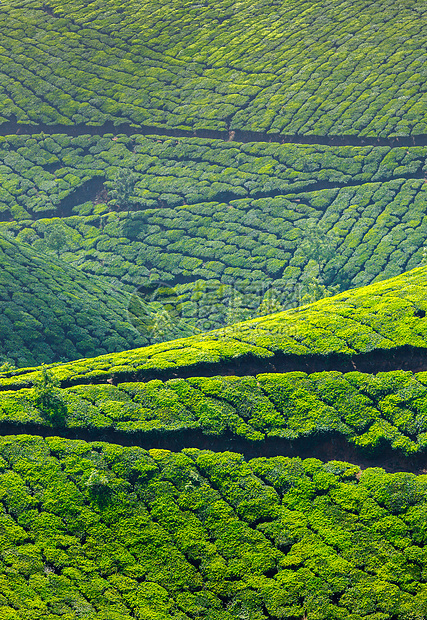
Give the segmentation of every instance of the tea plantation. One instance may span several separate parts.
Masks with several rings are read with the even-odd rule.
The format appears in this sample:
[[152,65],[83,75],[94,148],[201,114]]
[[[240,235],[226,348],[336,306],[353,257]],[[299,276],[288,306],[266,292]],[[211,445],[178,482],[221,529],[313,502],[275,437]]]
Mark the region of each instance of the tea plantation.
[[1,280],[0,299],[0,358],[7,364],[18,365],[39,364],[46,360],[58,361],[99,354],[114,350],[119,351],[125,347],[143,345],[145,340],[131,325],[132,318],[127,311],[127,299],[124,294],[105,283],[87,275],[52,256],[42,256],[27,245],[0,234],[0,276]]
[[126,618],[233,620],[238,617],[267,618],[423,618],[427,609],[425,541],[425,511],[427,492],[425,476],[401,473],[387,474],[380,468],[361,471],[356,465],[335,461],[324,464],[317,459],[259,458],[246,462],[235,452],[215,453],[193,449],[177,453],[63,439],[9,436],[0,439],[0,490],[4,511],[1,515],[2,559],[0,567],[2,618],[30,618],[43,619],[87,617],[100,620]]
[[[147,314],[146,303],[157,302],[145,328],[135,324],[145,342],[155,342],[222,326],[277,310],[296,306],[335,292],[395,275],[423,263],[426,231],[425,183],[427,147],[343,147],[227,142],[216,140],[115,135],[70,137],[63,134],[7,137],[0,139],[2,230],[44,254],[54,249],[59,259],[129,294],[127,304],[132,315]],[[130,196],[113,199],[120,174],[133,178]],[[168,298],[175,300],[173,309],[156,291],[158,285],[168,288]],[[164,312],[163,328],[153,329],[157,313]],[[57,358],[47,355],[38,361],[52,362]]]
[[425,620],[427,616],[427,114],[426,79],[427,5],[425,0],[149,0],[2,0],[0,12],[0,620]]
[[[64,386],[84,383],[158,378],[203,374],[244,374],[249,367],[251,374],[264,372],[271,367],[275,373],[278,366],[319,365],[324,368],[330,363],[341,366],[350,365],[356,370],[358,364],[367,365],[371,359],[376,372],[387,364],[403,366],[407,363],[424,367],[427,347],[427,328],[425,291],[427,274],[427,267],[422,267],[395,278],[343,293],[299,308],[262,317],[198,335],[122,352],[53,366],[52,373]],[[22,368],[0,372],[0,389],[31,387],[40,369]]]
[[391,136],[427,134],[425,87],[425,3],[414,0],[396,3],[390,0],[329,0],[321,3],[267,0],[235,2],[228,0],[178,2],[143,0],[124,5],[118,0],[105,0],[101,3],[57,0],[9,0],[0,6],[1,50],[0,54],[2,103],[0,122],[59,124],[129,123],[182,129],[223,131],[236,130],[289,134]]
[[247,440],[263,450],[265,439],[281,438],[290,440],[311,437],[315,440],[323,433],[326,439],[330,433],[340,434],[349,443],[378,455],[385,445],[408,455],[423,451],[427,444],[427,374],[395,371],[375,375],[356,372],[321,372],[308,374],[301,372],[260,374],[246,377],[191,377],[186,379],[158,380],[118,384],[84,385],[54,391],[54,397],[43,405],[38,401],[36,388],[0,392],[0,423],[10,428],[40,431],[40,426],[59,430],[89,431],[107,437],[115,430],[132,442],[160,441],[162,434],[172,441],[191,441],[192,431],[200,431],[208,438]]

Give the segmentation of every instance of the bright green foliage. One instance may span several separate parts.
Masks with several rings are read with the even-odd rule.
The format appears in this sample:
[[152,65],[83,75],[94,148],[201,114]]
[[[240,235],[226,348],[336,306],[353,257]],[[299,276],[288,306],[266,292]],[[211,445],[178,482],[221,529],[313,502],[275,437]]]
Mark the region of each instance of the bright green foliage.
[[358,467],[336,461],[325,463],[315,459],[260,458],[247,462],[235,452],[215,453],[193,449],[177,453],[63,439],[57,437],[46,439],[25,436],[0,438],[0,513],[2,554],[0,566],[2,618],[45,620],[87,617],[91,619],[189,620],[202,617],[208,620],[326,619],[331,618],[399,620],[423,617],[427,610],[425,518],[427,491],[425,476],[386,473],[381,469],[369,469],[361,473]]
[[59,389],[58,388],[60,384],[59,380],[53,375],[52,371],[43,366],[39,377],[35,379],[33,391],[34,393],[34,404],[40,412],[43,417],[51,420],[54,425],[64,424],[66,411],[66,407]]
[[[60,380],[80,384],[112,378],[141,379],[153,373],[169,373],[173,376],[179,376],[180,369],[191,370],[193,375],[198,375],[197,369],[209,363],[220,372],[224,363],[231,369],[239,369],[241,363],[255,364],[255,373],[265,368],[269,360],[275,361],[274,355],[300,356],[308,362],[313,354],[325,359],[332,354],[339,354],[343,362],[364,353],[409,347],[418,347],[422,350],[427,348],[427,333],[425,292],[427,268],[421,267],[398,277],[340,294],[300,308],[262,317],[203,334],[132,350],[64,364],[54,368],[54,373]],[[5,388],[30,386],[37,373],[31,368],[4,374],[0,384]]]
[[153,432],[183,437],[182,432],[198,430],[207,435],[247,440],[254,443],[275,437],[293,440],[303,437],[314,437],[328,433],[340,434],[350,443],[380,454],[385,445],[408,455],[424,450],[427,444],[427,374],[395,371],[375,375],[359,373],[320,372],[308,375],[302,372],[260,374],[256,376],[174,379],[164,382],[157,380],[109,385],[82,385],[70,388],[49,390],[46,404],[40,403],[40,378],[34,389],[0,392],[0,422],[16,424],[61,424],[70,429],[117,431],[153,438]]
[[115,351],[144,344],[147,340],[133,329],[127,314],[128,297],[104,281],[93,278],[51,256],[43,256],[27,245],[0,235],[0,266],[1,270],[0,305],[0,356],[19,366],[72,359]]
[[258,0],[199,2],[142,1],[123,5],[119,0],[106,0],[101,4],[82,2],[78,0],[31,0],[24,4],[14,0],[1,4],[0,27],[2,33],[1,68],[2,121],[16,117],[20,123],[99,124],[107,121],[198,130],[209,129],[226,131],[238,129],[286,134],[405,135],[426,133],[423,62],[426,10],[423,2],[408,0],[402,3],[380,0],[374,3],[363,0],[329,0],[321,4],[297,0]]

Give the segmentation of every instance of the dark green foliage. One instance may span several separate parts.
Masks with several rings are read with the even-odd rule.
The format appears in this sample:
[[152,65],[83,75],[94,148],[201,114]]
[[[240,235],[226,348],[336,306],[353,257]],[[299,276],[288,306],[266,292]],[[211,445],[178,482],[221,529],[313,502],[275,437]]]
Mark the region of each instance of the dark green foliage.
[[85,616],[95,619],[187,620],[201,618],[212,620],[305,618],[309,620],[324,620],[328,618],[400,620],[424,617],[426,610],[425,514],[427,494],[425,477],[408,474],[387,474],[381,469],[361,470],[347,463],[283,457],[254,459],[246,463],[240,455],[228,452],[218,454],[192,449],[177,453],[63,439],[14,436],[0,438],[1,574],[2,616],[7,620],[74,618]]
[[[141,328],[149,343],[204,331],[256,316],[265,295],[272,295],[283,308],[295,307],[345,289],[398,274],[422,262],[426,235],[424,166],[427,149],[420,147],[339,147],[260,143],[256,144],[232,143],[206,139],[133,136],[56,136],[7,136],[1,143],[0,156],[4,164],[0,169],[3,191],[0,197],[6,220],[1,227],[43,253],[50,245],[65,261],[87,273],[104,277],[112,284],[133,292],[131,300],[141,299],[140,292],[159,280],[169,286],[180,300],[182,311],[178,321],[160,306],[151,311],[156,334]],[[118,182],[123,205],[106,206],[101,180],[114,192]],[[45,218],[54,210],[62,216],[61,221]],[[57,169],[49,164],[54,144]],[[125,209],[127,213],[108,213],[110,209]]]
[[45,235],[46,243],[46,247],[56,252],[59,258],[61,252],[67,245],[67,238],[64,226],[58,224],[52,227]]
[[109,201],[109,205],[121,211],[129,211],[136,206],[138,200],[135,196],[135,185],[138,177],[129,169],[123,168],[119,168],[113,181],[109,193],[110,200]]
[[[0,300],[0,354],[3,359],[11,360],[17,366],[37,365],[46,362],[62,361],[120,350],[144,344],[148,341],[133,328],[128,319],[133,317],[127,312],[128,296],[114,289],[103,281],[89,276],[59,260],[47,255],[43,255],[24,243],[0,235],[0,259],[1,277]],[[3,367],[2,372],[9,370]]]
[[66,407],[59,389],[60,382],[50,370],[43,365],[39,377],[34,380],[34,402],[44,418],[51,422],[55,426],[63,425],[65,421]]

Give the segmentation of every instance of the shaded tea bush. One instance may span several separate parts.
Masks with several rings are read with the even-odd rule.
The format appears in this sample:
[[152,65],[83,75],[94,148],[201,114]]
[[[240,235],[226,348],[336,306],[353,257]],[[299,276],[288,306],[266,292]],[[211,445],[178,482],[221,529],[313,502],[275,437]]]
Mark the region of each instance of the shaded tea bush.
[[18,366],[73,359],[134,347],[148,342],[140,333],[136,332],[128,320],[128,296],[100,279],[93,278],[57,259],[41,255],[28,245],[0,235],[1,288],[0,297],[0,353],[2,358],[12,361]]

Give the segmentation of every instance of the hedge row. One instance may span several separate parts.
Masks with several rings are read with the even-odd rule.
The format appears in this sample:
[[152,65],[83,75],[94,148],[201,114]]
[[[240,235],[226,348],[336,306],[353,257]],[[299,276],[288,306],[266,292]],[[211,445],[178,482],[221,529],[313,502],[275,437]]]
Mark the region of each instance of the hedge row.
[[100,6],[77,1],[32,0],[23,7],[16,0],[1,6],[0,19],[3,45],[0,56],[2,108],[0,122],[16,117],[22,123],[68,124],[122,122],[188,129],[249,130],[288,134],[405,135],[426,133],[423,61],[425,7],[419,3],[397,5],[391,0],[381,0],[374,5],[364,0],[327,1],[321,5],[291,0],[278,4],[273,0],[234,2],[219,0],[214,6],[194,0],[186,4],[144,1],[136,7],[124,6],[117,0],[107,0]]
[[61,210],[64,200],[68,199],[70,208],[95,198],[97,186],[91,192],[86,191],[88,182],[97,179],[111,189],[119,168],[132,169],[136,176],[134,209],[194,204],[214,200],[277,195],[303,191],[319,184],[337,186],[388,181],[396,178],[421,177],[426,165],[427,151],[426,147],[345,147],[311,146],[293,144],[243,143],[214,140],[117,135],[108,134],[103,136],[80,135],[75,137],[58,134],[50,135],[10,135],[0,139],[0,210],[4,218],[25,219]]
[[374,375],[359,373],[320,372],[308,375],[302,372],[262,374],[256,376],[174,379],[164,382],[157,380],[119,384],[83,385],[54,391],[43,404],[37,397],[37,389],[0,392],[0,422],[14,424],[30,424],[105,431],[115,430],[132,434],[177,433],[199,429],[206,435],[234,437],[256,442],[269,438],[279,437],[292,440],[330,432],[338,433],[357,446],[377,450],[386,445],[409,454],[424,450],[427,444],[427,372],[414,375],[410,372],[396,371]]
[[131,326],[132,317],[127,310],[127,296],[102,280],[90,277],[78,270],[52,257],[41,256],[28,246],[0,235],[0,367],[5,361],[18,366],[38,365],[45,362],[49,363],[97,355],[143,345],[148,341]]
[[228,452],[216,454],[194,449],[176,453],[53,438],[0,437],[1,560],[0,564],[1,600],[0,615],[6,620],[77,618],[84,616],[94,620],[184,620],[203,617],[210,620],[306,618],[310,620],[375,618],[383,620],[421,618],[427,611],[425,510],[427,497],[426,476],[386,473],[380,468],[361,472],[356,466],[336,461],[325,463],[315,459],[261,458],[245,462],[240,455]]
[[[178,376],[182,370],[197,375],[197,369],[209,363],[220,372],[223,364],[238,369],[241,363],[250,364],[256,369],[262,369],[262,365],[276,354],[287,356],[323,356],[326,361],[331,354],[339,354],[343,362],[359,354],[400,348],[404,346],[427,348],[426,298],[425,293],[427,266],[391,279],[347,292],[295,309],[236,324],[223,329],[129,351],[82,360],[54,367],[53,371],[58,380],[78,384],[111,380],[129,376],[142,378],[153,373],[173,373]],[[38,375],[38,369],[28,368],[1,374],[0,385],[4,388],[29,387]]]

